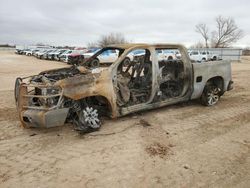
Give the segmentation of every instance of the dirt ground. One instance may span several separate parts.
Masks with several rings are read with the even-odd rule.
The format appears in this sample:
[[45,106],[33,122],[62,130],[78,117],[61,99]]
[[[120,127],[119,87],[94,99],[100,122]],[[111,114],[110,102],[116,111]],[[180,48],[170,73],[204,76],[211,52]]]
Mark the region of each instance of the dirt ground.
[[65,63],[41,60],[31,57],[16,55],[12,52],[0,52],[0,187],[42,187],[144,187],[179,187],[183,188],[194,187],[236,187],[250,188],[250,58],[243,57],[241,63],[232,63],[233,70],[234,90],[227,92],[215,107],[204,107],[196,101],[180,104],[146,112],[131,115],[115,120],[105,119],[100,131],[83,136],[79,136],[73,129],[70,124],[61,127],[49,129],[24,129],[20,127],[15,107],[13,93],[15,77],[36,74],[43,70],[65,66]]

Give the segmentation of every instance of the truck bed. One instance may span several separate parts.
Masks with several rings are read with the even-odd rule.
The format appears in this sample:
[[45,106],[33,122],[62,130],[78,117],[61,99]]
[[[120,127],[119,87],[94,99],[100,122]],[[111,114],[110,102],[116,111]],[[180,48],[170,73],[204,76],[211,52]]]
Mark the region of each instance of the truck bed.
[[195,99],[200,97],[206,84],[209,79],[215,77],[219,77],[223,78],[223,90],[226,91],[229,83],[232,80],[231,75],[231,62],[229,61],[207,61],[209,62],[197,63],[192,63],[193,75],[193,92],[191,98],[191,99]]

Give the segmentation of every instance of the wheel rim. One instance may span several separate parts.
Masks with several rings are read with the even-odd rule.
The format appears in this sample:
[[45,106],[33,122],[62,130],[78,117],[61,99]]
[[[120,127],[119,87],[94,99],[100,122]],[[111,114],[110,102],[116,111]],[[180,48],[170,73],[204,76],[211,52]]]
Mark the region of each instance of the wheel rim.
[[83,111],[84,121],[91,127],[95,129],[100,127],[100,119],[99,121],[97,110],[92,108],[93,107],[86,107]]
[[219,88],[216,88],[212,89],[209,93],[208,91],[207,98],[208,105],[211,105],[209,106],[216,104],[217,103],[219,99],[219,95],[220,89]]

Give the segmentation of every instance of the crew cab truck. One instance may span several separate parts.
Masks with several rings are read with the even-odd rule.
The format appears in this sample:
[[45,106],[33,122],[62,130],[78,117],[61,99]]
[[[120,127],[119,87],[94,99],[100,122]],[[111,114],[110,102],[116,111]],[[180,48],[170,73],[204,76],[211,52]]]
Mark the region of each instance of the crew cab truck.
[[189,52],[190,59],[198,62],[209,61],[209,60],[213,61],[218,60],[218,55],[216,54],[211,53],[213,52],[205,51],[193,50]]
[[[45,71],[37,75],[23,78],[17,78],[15,86],[15,97],[18,114],[23,127],[51,127],[63,125],[66,122],[72,122],[77,130],[83,133],[94,131],[99,129],[101,125],[100,116],[105,115],[115,118],[139,111],[147,110],[195,99],[200,99],[202,104],[209,106],[215,105],[223,94],[233,88],[233,83],[231,73],[231,66],[230,62],[225,61],[198,63],[192,63],[185,48],[181,45],[159,44],[124,44],[106,47],[100,50],[95,54],[77,66]],[[96,63],[96,59],[103,53],[111,50],[115,50],[119,53],[117,59],[109,64]],[[159,59],[157,53],[160,50],[172,50],[180,52],[180,59]],[[132,61],[128,64],[124,65],[124,61],[128,54],[137,50],[143,50],[145,54]]]

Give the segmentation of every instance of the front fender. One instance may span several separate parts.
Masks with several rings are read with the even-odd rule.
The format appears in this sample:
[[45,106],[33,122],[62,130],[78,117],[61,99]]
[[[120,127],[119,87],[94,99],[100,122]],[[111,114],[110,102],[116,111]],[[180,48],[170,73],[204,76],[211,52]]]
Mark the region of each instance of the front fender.
[[109,103],[110,104],[112,117],[117,117],[118,115],[116,101],[116,96],[113,85],[111,77],[111,74],[109,74],[109,71],[103,71],[100,73],[95,73],[84,75],[75,75],[77,76],[67,78],[58,82],[57,84],[61,87],[63,92],[63,96],[64,96],[73,100],[78,100],[83,99],[88,97],[99,96],[106,98]]

